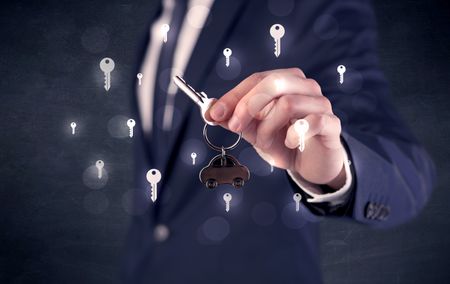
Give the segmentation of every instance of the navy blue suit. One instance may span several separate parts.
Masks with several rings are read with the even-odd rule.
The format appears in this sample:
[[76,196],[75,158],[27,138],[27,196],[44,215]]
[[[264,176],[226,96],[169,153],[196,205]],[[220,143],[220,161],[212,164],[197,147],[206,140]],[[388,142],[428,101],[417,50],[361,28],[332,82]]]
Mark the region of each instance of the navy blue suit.
[[[294,9],[288,16],[278,17],[270,13],[264,0],[215,0],[208,23],[201,34],[184,75],[185,79],[198,90],[203,90],[211,97],[219,97],[253,72],[282,68],[297,67],[321,85],[323,94],[330,99],[335,113],[341,120],[343,129],[342,140],[349,154],[353,175],[352,193],[344,204],[336,206],[304,203],[307,197],[288,176],[284,170],[275,169],[272,173],[268,164],[260,158],[248,143],[243,142],[230,153],[248,166],[252,174],[250,181],[240,191],[227,186],[208,191],[198,179],[198,171],[217,153],[207,147],[202,140],[203,123],[197,107],[182,92],[176,95],[173,128],[166,139],[155,134],[148,138],[141,129],[136,129],[136,178],[138,182],[134,205],[142,209],[132,219],[125,250],[123,279],[127,283],[321,283],[318,239],[318,221],[325,216],[339,217],[378,227],[389,227],[405,222],[417,215],[429,198],[434,178],[434,167],[428,155],[415,139],[389,102],[387,84],[379,67],[376,49],[376,25],[370,2],[361,0],[337,1],[321,0],[297,1]],[[145,178],[146,171],[157,167],[162,173],[157,202],[149,204],[149,185]],[[281,23],[287,31],[282,40],[282,55],[276,59],[273,53],[273,40],[268,33],[273,23]],[[236,136],[224,130],[215,129],[210,131],[212,140],[225,145],[232,143]],[[222,52],[224,47],[232,47],[233,53],[230,69],[226,69]],[[225,191],[233,194],[231,212],[225,213],[222,196]],[[292,198],[293,191],[303,194],[301,211],[296,213]],[[339,85],[336,67],[342,63],[347,67],[344,84]],[[169,231],[163,239],[155,237],[154,228],[163,223]],[[196,165],[190,164],[190,151],[198,152]]]

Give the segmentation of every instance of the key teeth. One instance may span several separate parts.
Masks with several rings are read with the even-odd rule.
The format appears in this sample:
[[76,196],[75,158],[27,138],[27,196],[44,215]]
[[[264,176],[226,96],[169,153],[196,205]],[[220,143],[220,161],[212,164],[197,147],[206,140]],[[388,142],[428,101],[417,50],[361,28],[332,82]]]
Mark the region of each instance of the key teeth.
[[276,57],[279,57],[280,54],[279,49],[278,42],[276,39],[275,42],[274,53]]
[[156,189],[154,186],[151,186],[151,198],[152,202],[155,202],[157,198],[157,194]]

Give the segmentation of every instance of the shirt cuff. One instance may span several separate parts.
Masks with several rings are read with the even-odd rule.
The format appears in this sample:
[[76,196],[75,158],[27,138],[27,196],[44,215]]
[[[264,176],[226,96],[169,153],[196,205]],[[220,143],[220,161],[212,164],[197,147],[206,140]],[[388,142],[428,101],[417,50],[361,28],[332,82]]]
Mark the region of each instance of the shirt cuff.
[[346,151],[344,151],[344,164],[345,174],[346,178],[345,183],[342,187],[334,192],[330,193],[324,193],[320,186],[316,184],[311,183],[302,178],[298,173],[287,170],[287,172],[292,179],[302,191],[312,197],[307,199],[307,202],[312,203],[318,203],[329,202],[332,206],[344,203],[348,194],[350,191],[353,180],[351,171],[350,166],[350,162],[348,159],[348,155]]

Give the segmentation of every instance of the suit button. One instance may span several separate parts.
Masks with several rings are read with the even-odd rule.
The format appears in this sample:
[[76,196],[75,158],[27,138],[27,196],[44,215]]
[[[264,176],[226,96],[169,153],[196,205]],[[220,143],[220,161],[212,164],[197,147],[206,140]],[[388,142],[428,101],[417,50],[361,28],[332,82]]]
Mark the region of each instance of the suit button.
[[376,204],[372,203],[373,202],[368,202],[365,209],[365,217],[368,219],[374,219],[375,217],[376,212],[377,208]]
[[386,220],[390,213],[390,207],[388,206],[383,206],[380,213],[379,220]]
[[158,224],[154,229],[154,237],[155,241],[159,242],[163,242],[167,240],[170,234],[169,228],[166,225],[162,224]]

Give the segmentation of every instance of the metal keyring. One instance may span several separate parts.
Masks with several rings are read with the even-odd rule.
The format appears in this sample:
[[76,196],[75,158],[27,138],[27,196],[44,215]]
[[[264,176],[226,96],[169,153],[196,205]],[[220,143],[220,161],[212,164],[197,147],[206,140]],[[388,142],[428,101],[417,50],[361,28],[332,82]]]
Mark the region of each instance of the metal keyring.
[[223,147],[219,147],[213,144],[212,143],[209,139],[208,137],[207,130],[208,124],[205,124],[203,130],[203,135],[204,139],[208,146],[217,151],[224,153],[224,151],[234,149],[239,143],[242,137],[242,133],[243,132],[239,133],[239,136],[236,142],[230,146],[226,147],[222,146]]

